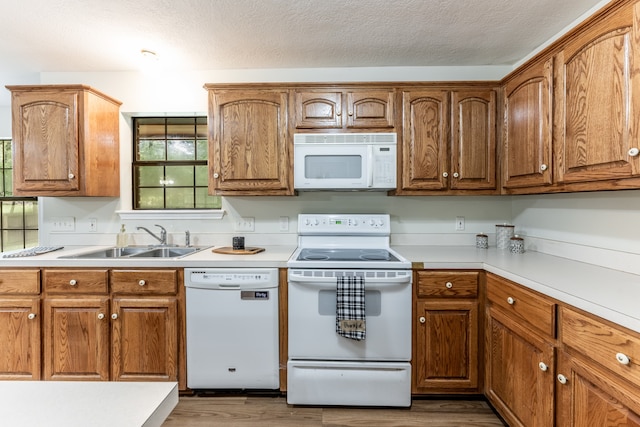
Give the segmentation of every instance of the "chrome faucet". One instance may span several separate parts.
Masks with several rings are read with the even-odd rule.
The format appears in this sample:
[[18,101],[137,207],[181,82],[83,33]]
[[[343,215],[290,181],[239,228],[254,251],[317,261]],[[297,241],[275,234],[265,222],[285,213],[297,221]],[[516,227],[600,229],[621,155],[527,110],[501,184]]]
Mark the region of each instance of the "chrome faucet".
[[190,232],[191,231],[187,230],[185,232],[185,246],[187,247],[191,246],[190,239]]
[[160,225],[156,224],[155,225],[155,226],[160,228],[161,229],[159,237],[151,231],[145,227],[139,226],[138,225],[137,230],[143,230],[145,231],[157,240],[159,241],[161,246],[166,246],[167,244],[167,233],[165,228]]

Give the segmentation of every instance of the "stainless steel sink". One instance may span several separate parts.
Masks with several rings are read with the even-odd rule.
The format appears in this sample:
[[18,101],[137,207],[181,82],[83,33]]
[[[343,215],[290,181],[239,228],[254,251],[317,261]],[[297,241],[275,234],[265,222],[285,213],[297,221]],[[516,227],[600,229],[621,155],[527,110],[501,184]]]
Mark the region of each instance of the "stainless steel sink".
[[118,248],[114,247],[73,255],[61,256],[60,259],[94,259],[117,258],[177,258],[198,252],[206,247],[163,247],[133,246],[131,247]]

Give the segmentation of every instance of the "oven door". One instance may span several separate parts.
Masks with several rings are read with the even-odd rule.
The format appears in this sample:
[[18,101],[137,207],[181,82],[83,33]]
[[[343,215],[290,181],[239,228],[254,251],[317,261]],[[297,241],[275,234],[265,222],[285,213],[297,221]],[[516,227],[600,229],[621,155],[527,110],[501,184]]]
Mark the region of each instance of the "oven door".
[[347,189],[370,188],[373,184],[371,170],[372,154],[370,145],[340,144],[318,144],[306,143],[294,145],[294,188],[299,189]]
[[[411,270],[353,270],[355,271],[289,269],[288,300],[288,349],[289,359],[308,360],[406,361],[411,360],[411,302],[412,298],[411,281]],[[358,341],[343,337],[336,333],[336,298],[337,275],[363,274],[365,287],[366,340]]]

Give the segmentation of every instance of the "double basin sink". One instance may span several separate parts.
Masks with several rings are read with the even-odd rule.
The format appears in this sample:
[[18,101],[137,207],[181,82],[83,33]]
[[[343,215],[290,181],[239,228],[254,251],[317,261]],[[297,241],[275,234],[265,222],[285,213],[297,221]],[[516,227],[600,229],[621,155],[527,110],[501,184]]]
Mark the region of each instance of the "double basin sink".
[[59,257],[65,259],[95,259],[118,258],[178,258],[198,252],[206,248],[204,247],[185,247],[167,246],[155,247],[143,246],[130,246],[121,248],[115,247],[97,250],[80,254],[63,256]]

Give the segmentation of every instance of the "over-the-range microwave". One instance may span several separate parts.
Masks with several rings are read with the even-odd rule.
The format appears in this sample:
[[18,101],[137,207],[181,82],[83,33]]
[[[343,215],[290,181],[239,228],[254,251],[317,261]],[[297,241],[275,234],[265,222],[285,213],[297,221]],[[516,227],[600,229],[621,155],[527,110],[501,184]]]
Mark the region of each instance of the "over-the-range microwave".
[[397,133],[312,133],[306,134],[296,133],[294,137],[294,187],[298,190],[388,190],[396,188],[396,155]]

